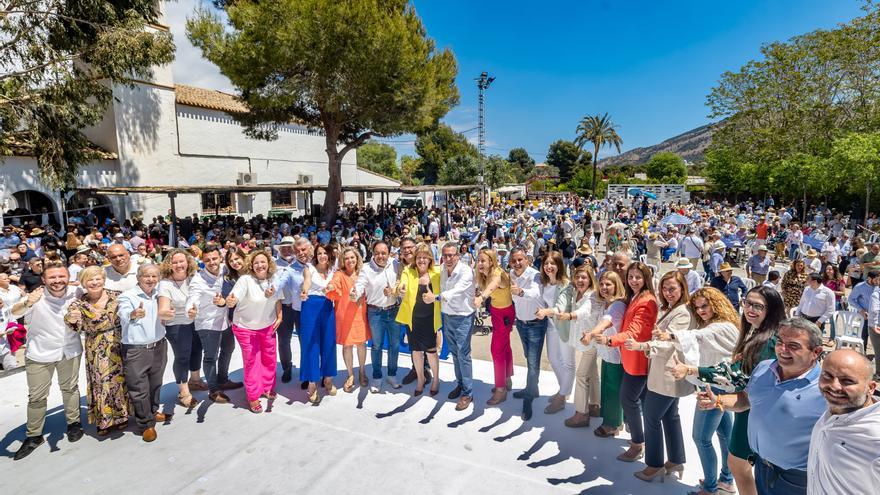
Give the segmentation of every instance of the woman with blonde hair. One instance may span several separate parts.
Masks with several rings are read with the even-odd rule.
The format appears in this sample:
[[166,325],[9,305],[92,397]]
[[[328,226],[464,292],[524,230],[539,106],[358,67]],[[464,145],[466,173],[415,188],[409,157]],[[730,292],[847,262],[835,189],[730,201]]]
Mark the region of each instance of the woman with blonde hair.
[[[601,345],[597,347],[597,355],[601,360],[600,407],[601,415],[603,420],[602,425],[594,430],[595,435],[601,437],[615,437],[620,430],[623,423],[623,412],[620,400],[620,387],[624,371],[621,361],[620,351],[615,347]],[[582,333],[581,342],[585,345],[589,345],[594,338],[601,336],[609,338],[617,334],[622,326],[625,313],[627,308],[626,293],[622,280],[616,272],[608,270],[602,273],[599,278],[598,285],[598,299],[602,304],[604,312],[599,321],[590,331]]]
[[283,295],[281,291],[276,291],[272,285],[272,277],[277,268],[274,261],[268,253],[261,249],[248,254],[240,275],[225,300],[226,306],[234,309],[232,320],[232,331],[241,348],[244,372],[244,384],[250,412],[259,413],[263,411],[260,401],[261,395],[272,401],[276,396],[275,388],[276,380],[276,338],[275,333],[282,320],[281,299]]
[[781,292],[785,305],[786,313],[800,304],[800,300],[806,286],[808,277],[805,261],[801,258],[793,261],[790,269],[783,276],[780,284]]
[[510,341],[510,337],[515,319],[515,312],[510,289],[511,285],[509,274],[500,267],[496,251],[490,248],[483,248],[478,252],[476,267],[476,277],[477,292],[473,305],[478,308],[484,304],[486,298],[491,298],[490,311],[492,329],[490,349],[492,357],[494,370],[494,384],[492,397],[487,401],[487,405],[496,405],[505,401],[512,386],[511,378],[513,374],[513,357]]
[[[646,446],[645,469],[633,474],[644,481],[651,481],[655,478],[676,474],[681,478],[684,469],[685,455],[684,442],[678,408],[679,398],[693,393],[693,386],[685,382],[676,380],[666,369],[684,360],[683,352],[668,340],[651,340],[642,344],[631,340],[625,344],[628,349],[644,351],[649,359],[647,391],[644,401],[644,419]],[[677,269],[663,275],[658,284],[661,294],[661,311],[653,335],[671,331],[685,331],[691,328],[691,317],[688,307],[689,303],[688,288],[685,278]],[[664,437],[666,441],[667,460],[664,464]]]
[[310,402],[314,405],[320,404],[317,383],[321,381],[328,395],[335,396],[337,392],[333,379],[337,374],[336,351],[336,320],[332,301],[326,297],[336,270],[335,265],[335,256],[333,250],[327,245],[319,244],[315,249],[315,255],[312,263],[307,264],[303,271],[303,280],[300,297],[303,301],[300,320],[301,325],[299,329],[301,346],[300,381],[309,383],[307,387]]
[[396,321],[407,326],[407,337],[412,355],[417,376],[417,385],[413,396],[421,395],[426,381],[424,371],[425,353],[427,358],[433,378],[430,395],[435,396],[439,391],[439,361],[437,353],[437,332],[441,326],[440,302],[436,300],[427,304],[425,294],[431,293],[436,294],[440,292],[440,269],[434,263],[434,254],[429,244],[421,243],[415,247],[414,264],[405,268],[402,273],[396,291],[401,298],[401,302]]
[[160,266],[161,279],[158,285],[158,314],[166,330],[166,337],[174,352],[173,370],[179,390],[178,402],[182,407],[192,408],[199,403],[192,395],[190,391],[208,391],[208,386],[200,377],[200,367],[202,360],[202,346],[194,327],[195,306],[186,307],[189,296],[189,288],[192,278],[198,270],[198,264],[188,251],[178,248],[170,250]]
[[368,383],[366,374],[364,370],[366,358],[366,343],[371,337],[370,330],[367,321],[367,307],[365,295],[356,300],[351,300],[350,295],[361,270],[363,262],[358,249],[352,245],[342,249],[339,259],[339,266],[326,290],[326,297],[335,303],[336,339],[337,343],[343,346],[343,358],[348,372],[348,376],[343,387],[344,392],[351,393],[356,385],[353,370],[353,347],[357,348],[359,368],[359,385],[365,387]]
[[[701,288],[694,292],[688,306],[697,323],[697,328],[690,330],[673,330],[657,333],[656,339],[664,341],[672,340],[683,353],[684,362],[674,367],[673,375],[678,379],[687,378],[692,384],[703,387],[698,372],[699,367],[715,366],[724,361],[730,361],[740,334],[740,316],[723,293],[713,288]],[[692,435],[697,447],[703,470],[704,477],[699,495],[715,494],[719,489],[732,491],[734,479],[728,465],[728,446],[732,431],[733,419],[731,414],[720,409],[702,410],[697,407],[694,416]],[[712,443],[712,437],[717,434],[721,448],[721,468],[719,477],[718,456]],[[715,393],[723,393],[721,389],[715,388]]]
[[121,324],[117,315],[118,297],[119,293],[104,289],[105,273],[101,267],[92,266],[84,268],[79,274],[78,279],[84,293],[80,298],[71,303],[64,318],[65,323],[74,331],[85,335],[85,363],[87,382],[87,399],[88,421],[96,425],[99,436],[108,435],[110,428],[124,429],[128,424],[129,416],[129,403],[122,360],[122,346]]
[[[598,286],[591,263],[587,262],[574,269],[572,284],[561,291],[554,305],[538,311],[539,317],[553,316],[555,320],[554,326],[563,346],[571,349],[572,359],[572,366],[574,366],[574,353],[580,352],[577,369],[566,384],[570,393],[572,383],[576,381],[574,404],[576,414],[564,421],[567,427],[589,427],[590,415],[599,416],[600,408],[600,383],[596,345],[591,342],[587,345],[581,343],[582,335],[594,328],[602,314],[604,308],[597,296]],[[552,413],[551,407],[553,398],[545,413]],[[550,353],[550,339],[548,335],[548,356]]]

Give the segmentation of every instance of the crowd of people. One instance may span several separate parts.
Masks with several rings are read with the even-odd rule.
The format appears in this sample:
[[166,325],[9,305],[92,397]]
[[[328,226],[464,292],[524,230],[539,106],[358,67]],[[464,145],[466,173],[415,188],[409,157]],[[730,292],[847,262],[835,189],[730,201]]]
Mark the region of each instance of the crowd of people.
[[[7,333],[0,346],[3,368],[17,367],[16,351],[22,346],[28,387],[26,436],[14,457],[21,460],[42,444],[47,398],[55,375],[62,394],[69,442],[83,437],[78,376],[85,360],[87,419],[100,436],[131,427],[148,443],[157,439],[156,425],[171,419],[161,410],[159,394],[169,356],[181,407],[194,408],[202,398],[221,405],[234,401],[226,392],[243,388],[247,409],[257,414],[276,397],[277,365],[282,383],[293,381],[293,336],[299,342],[298,378],[311,406],[362,386],[376,394],[414,383],[413,396],[440,394],[439,350],[448,347],[456,379],[446,397],[464,412],[476,398],[470,338],[479,324],[491,328],[492,395],[481,400],[494,407],[516,398],[524,422],[532,419],[540,393],[538,380],[545,351],[557,383],[542,413],[558,414],[572,398],[575,412],[562,423],[573,430],[602,420],[592,433],[605,439],[629,431],[629,448],[616,458],[623,462],[645,462],[633,475],[647,482],[683,475],[686,457],[678,400],[697,394],[691,435],[704,473],[696,494],[873,493],[880,485],[880,408],[874,395],[880,367],[880,244],[850,230],[849,219],[826,208],[814,208],[796,224],[797,211],[763,202],[732,205],[707,202],[656,204],[642,198],[613,202],[569,197],[538,202],[512,202],[483,208],[458,202],[445,209],[341,208],[333,226],[307,218],[185,217],[172,227],[167,219],[103,221],[84,215],[65,225],[4,225],[0,246],[0,324]],[[861,344],[833,349],[836,310],[854,310],[861,319]],[[526,367],[524,388],[513,392],[514,358],[511,343],[514,327],[521,341]],[[243,382],[232,381],[229,366],[237,344],[242,359]],[[412,358],[412,368],[398,381],[399,353],[405,342]],[[337,383],[337,346],[342,346],[344,379]],[[875,369],[868,358],[868,338],[874,348]],[[740,265],[746,278],[733,274]]]

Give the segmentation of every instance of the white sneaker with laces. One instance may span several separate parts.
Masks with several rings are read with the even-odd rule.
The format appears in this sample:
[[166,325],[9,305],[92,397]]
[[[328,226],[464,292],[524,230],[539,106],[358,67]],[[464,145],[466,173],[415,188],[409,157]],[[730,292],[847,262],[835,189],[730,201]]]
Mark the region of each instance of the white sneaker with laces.
[[395,377],[390,376],[386,378],[386,382],[394,389],[398,389],[402,386],[396,381]]
[[370,392],[376,394],[380,393],[381,391],[381,379],[373,379],[371,382],[370,388]]

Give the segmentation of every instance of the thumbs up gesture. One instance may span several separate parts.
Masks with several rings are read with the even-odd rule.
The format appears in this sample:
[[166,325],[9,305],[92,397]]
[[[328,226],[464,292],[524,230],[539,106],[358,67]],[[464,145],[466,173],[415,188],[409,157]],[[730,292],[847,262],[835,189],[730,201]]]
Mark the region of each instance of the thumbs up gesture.
[[82,312],[78,308],[74,307],[68,311],[67,318],[68,323],[73,324],[79,324],[82,319]]
[[33,291],[28,294],[27,299],[27,306],[32,306],[38,302],[43,295],[43,291],[44,291],[43,287],[39,287]]
[[264,292],[264,295],[267,299],[272,297],[275,293],[276,289],[274,285],[270,285]]
[[230,295],[226,297],[225,302],[226,302],[226,306],[230,308],[234,308],[238,302],[237,298],[234,294],[230,293]]
[[627,340],[624,344],[625,348],[628,350],[632,351],[643,350],[642,344],[631,337],[627,339]]
[[194,303],[188,310],[187,314],[190,319],[195,319],[198,313],[197,307]]
[[[355,287],[352,287],[351,291],[349,293],[349,299],[353,302],[357,301],[356,291]],[[388,288],[386,287],[385,291],[385,295],[388,296]]]
[[436,300],[436,295],[434,294],[429,286],[425,293],[424,293],[422,297],[425,304],[433,304]]
[[688,370],[688,366],[685,364],[680,362],[676,354],[672,354],[672,364],[667,366],[667,371],[677,380],[683,379],[687,376]]
[[222,306],[226,303],[224,299],[218,291],[214,296],[213,299],[213,304],[217,306]]
[[394,293],[394,289],[389,285],[391,284],[387,284],[385,289],[383,290],[383,294],[387,297],[389,297],[393,295]]
[[706,385],[704,390],[697,393],[698,407],[702,410],[708,410],[715,409],[717,405],[717,397],[712,391],[710,387]]
[[582,334],[580,341],[583,345],[588,346],[591,342],[593,338],[593,335],[591,331],[583,331]]
[[143,302],[140,302],[139,306],[130,314],[130,318],[131,320],[135,320],[143,318],[145,315],[145,311]]

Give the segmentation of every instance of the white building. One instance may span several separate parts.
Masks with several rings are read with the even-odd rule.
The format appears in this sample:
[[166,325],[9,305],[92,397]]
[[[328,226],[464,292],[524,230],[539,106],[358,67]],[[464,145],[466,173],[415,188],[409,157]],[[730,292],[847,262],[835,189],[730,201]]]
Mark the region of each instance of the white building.
[[[325,138],[319,131],[298,125],[289,125],[279,130],[279,138],[273,142],[246,138],[242,127],[229,115],[245,108],[234,96],[216,91],[174,83],[170,66],[155,68],[152,81],[140,81],[132,87],[114,86],[114,101],[100,125],[84,132],[106,158],[82,167],[77,175],[77,186],[83,188],[123,186],[164,186],[302,184],[327,185],[328,171]],[[36,159],[28,155],[25,145],[15,156],[0,157],[0,202],[4,212],[19,207],[36,212],[43,206],[58,215],[61,204],[60,192],[47,187],[38,179]],[[308,195],[304,192],[277,191],[242,194],[180,194],[175,200],[178,215],[221,212],[249,216],[277,208],[295,210],[297,215],[304,212]],[[140,213],[146,218],[167,214],[170,202],[167,194],[100,195],[92,197],[68,194],[65,210],[85,207],[90,202],[109,206],[120,219]],[[356,151],[345,155],[342,165],[342,185],[400,186],[399,181],[356,167]],[[345,192],[344,202],[378,205],[380,194]],[[314,203],[323,204],[324,192],[314,192]],[[399,194],[391,194],[388,200],[393,202]],[[154,29],[168,29],[160,25]]]

